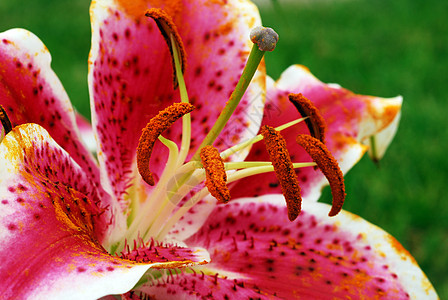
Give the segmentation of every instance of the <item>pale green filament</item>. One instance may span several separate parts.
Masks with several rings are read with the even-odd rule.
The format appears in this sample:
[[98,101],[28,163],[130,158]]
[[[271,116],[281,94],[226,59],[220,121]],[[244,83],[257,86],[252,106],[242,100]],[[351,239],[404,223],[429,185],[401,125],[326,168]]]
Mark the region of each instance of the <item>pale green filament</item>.
[[[227,163],[227,165],[232,164],[233,169],[242,169],[235,172],[229,175],[228,174],[227,183],[229,183],[248,177],[255,175],[264,173],[273,172],[274,170],[272,163],[268,162],[237,162],[233,163]],[[157,235],[156,239],[159,240],[164,238],[169,231],[180,219],[193,206],[202,199],[209,194],[208,189],[204,188],[198,192],[173,214],[163,226]],[[293,163],[293,167],[298,168],[316,166],[316,163],[312,162],[307,163]],[[251,164],[256,165],[257,163],[261,166],[246,167]]]
[[[191,118],[190,114],[185,114],[182,118],[182,140],[181,144],[180,151],[177,163],[177,167],[181,166],[184,163],[187,156],[190,148],[191,134]],[[176,76],[178,83],[179,90],[181,99],[181,102],[189,103],[189,99],[180,63],[179,50],[176,42],[172,34],[170,35],[173,54],[173,58],[175,63]]]
[[[237,152],[242,150],[263,139],[263,136],[260,134],[252,138],[247,141],[240,143],[232,147],[227,149],[221,153],[221,156],[224,160]],[[287,123],[282,125],[275,128],[277,131],[281,131],[292,126],[297,124],[305,120],[307,118],[300,118]]]
[[142,238],[156,236],[160,229],[180,202],[193,188],[197,186],[204,181],[205,177],[205,170],[196,170],[189,179],[188,181],[181,184],[179,183],[175,185],[172,189],[167,189],[166,192],[163,206],[159,210],[156,215],[155,219],[150,225],[147,231]]
[[[178,159],[179,151],[176,143],[161,136],[159,136],[159,140],[169,149],[169,154],[167,162],[161,177],[150,197],[140,208],[140,203],[132,203],[132,210],[129,216],[132,220],[128,220],[129,228],[127,232],[127,238],[134,240],[138,238],[140,228],[148,228],[141,226],[145,223],[152,220],[151,215],[145,215],[146,212],[152,212],[156,210],[162,202],[153,200],[164,197],[164,191],[165,183],[171,179],[173,168],[175,170]],[[120,247],[124,240],[123,238],[118,247],[118,250],[122,250]],[[136,213],[138,217],[134,217]],[[143,212],[145,213],[137,213],[139,212]]]

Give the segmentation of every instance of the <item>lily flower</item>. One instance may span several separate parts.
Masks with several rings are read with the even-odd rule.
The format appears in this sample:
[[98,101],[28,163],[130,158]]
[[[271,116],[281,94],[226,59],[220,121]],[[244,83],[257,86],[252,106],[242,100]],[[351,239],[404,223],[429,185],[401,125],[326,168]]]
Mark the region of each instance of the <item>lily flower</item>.
[[[303,66],[291,66],[276,83],[266,76],[262,56],[267,47],[257,51],[248,37],[250,29],[261,24],[256,7],[246,0],[212,1],[154,1],[96,0],[91,4],[92,46],[89,58],[89,87],[91,98],[92,128],[75,112],[59,80],[50,67],[51,57],[46,47],[35,35],[21,28],[0,33],[0,118],[2,126],[0,150],[0,289],[4,298],[35,299],[93,299],[117,296],[126,299],[168,299],[307,298],[311,299],[358,298],[434,299],[438,296],[411,255],[391,236],[364,220],[341,209],[345,195],[342,174],[348,171],[369,148],[374,159],[380,159],[394,135],[400,115],[401,97],[387,99],[357,95],[338,86],[321,83]],[[317,203],[322,187],[330,182],[334,199],[333,206]],[[89,151],[92,135],[96,142],[96,156]],[[261,41],[259,29],[252,38],[260,47]]]

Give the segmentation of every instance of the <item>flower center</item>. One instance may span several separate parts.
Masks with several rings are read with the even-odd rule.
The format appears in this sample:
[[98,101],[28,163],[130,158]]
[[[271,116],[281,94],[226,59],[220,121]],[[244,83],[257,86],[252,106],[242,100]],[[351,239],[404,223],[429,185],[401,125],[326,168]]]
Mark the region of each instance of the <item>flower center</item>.
[[[147,200],[141,204],[135,199],[131,199],[131,210],[128,217],[128,230],[121,243],[127,240],[163,240],[173,226],[195,205],[207,195],[211,195],[221,203],[226,204],[232,197],[226,184],[253,175],[274,171],[280,183],[288,209],[288,216],[291,221],[298,217],[301,207],[300,187],[294,169],[303,167],[318,166],[330,180],[331,187],[341,191],[332,193],[336,196],[330,214],[334,215],[341,209],[345,194],[343,180],[336,161],[327,150],[315,150],[324,148],[324,122],[318,111],[311,102],[301,95],[290,95],[290,99],[304,118],[299,119],[275,128],[263,126],[260,134],[249,140],[231,147],[221,152],[212,145],[227,123],[240,102],[266,51],[272,51],[279,37],[273,30],[260,27],[252,31],[251,36],[254,45],[239,81],[217,120],[189,161],[185,161],[190,150],[191,130],[190,113],[194,113],[194,106],[189,103],[187,90],[183,76],[185,61],[185,52],[175,25],[169,16],[159,9],[150,9],[145,15],[155,20],[171,52],[174,72],[174,86],[179,88],[181,102],[169,106],[152,119],[143,130],[137,150],[137,163],[139,172],[146,183],[155,186]],[[298,139],[298,143],[310,154],[316,163],[293,163],[286,148],[286,143],[280,131],[305,120],[312,136],[308,136],[312,142],[302,143],[303,139]],[[231,155],[247,149],[264,138],[271,162],[225,162]],[[159,180],[155,182],[150,169],[150,157],[157,138],[168,148],[169,154],[166,166]],[[160,135],[181,117],[183,122],[181,147]],[[114,250],[121,250],[124,244],[118,244]]]

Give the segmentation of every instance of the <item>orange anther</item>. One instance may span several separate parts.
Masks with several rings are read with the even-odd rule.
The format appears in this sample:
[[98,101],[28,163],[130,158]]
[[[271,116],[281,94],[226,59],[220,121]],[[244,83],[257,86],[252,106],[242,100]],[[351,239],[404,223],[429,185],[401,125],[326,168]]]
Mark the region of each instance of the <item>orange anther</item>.
[[260,133],[263,135],[266,147],[273,165],[276,176],[279,181],[284,197],[285,197],[288,211],[288,217],[290,221],[295,220],[301,211],[301,190],[299,186],[297,177],[288,151],[286,147],[286,142],[279,132],[273,128],[268,126],[263,126]]
[[332,207],[329,216],[334,216],[340,212],[346,196],[343,174],[339,167],[338,163],[325,145],[317,139],[309,135],[300,134],[296,140],[299,145],[305,149],[326,177],[329,182],[333,197]]
[[301,93],[297,94],[289,94],[289,99],[294,105],[303,118],[308,117],[305,121],[311,135],[325,144],[325,134],[326,124],[324,119],[321,115],[319,111],[310,100],[305,97]]
[[[153,19],[156,23],[167,44],[171,54],[172,59],[173,75],[173,84],[176,89],[178,85],[176,74],[175,63],[174,58],[173,47],[177,48],[179,52],[182,73],[186,72],[185,71],[186,61],[186,52],[182,40],[175,24],[171,17],[163,10],[158,8],[152,8],[146,11],[145,16]],[[171,35],[173,36],[176,45],[172,45],[171,39]]]
[[150,185],[154,185],[154,180],[149,168],[149,163],[154,144],[160,134],[170,127],[177,119],[190,112],[194,109],[194,106],[188,103],[175,103],[159,112],[159,114],[151,119],[143,130],[139,142],[137,149],[137,163],[138,169],[144,181]]
[[216,198],[219,202],[223,203],[227,203],[230,199],[230,193],[228,189],[226,184],[227,178],[223,161],[218,150],[212,146],[206,146],[201,149],[200,154],[203,166],[206,172],[206,180],[205,184],[211,195]]

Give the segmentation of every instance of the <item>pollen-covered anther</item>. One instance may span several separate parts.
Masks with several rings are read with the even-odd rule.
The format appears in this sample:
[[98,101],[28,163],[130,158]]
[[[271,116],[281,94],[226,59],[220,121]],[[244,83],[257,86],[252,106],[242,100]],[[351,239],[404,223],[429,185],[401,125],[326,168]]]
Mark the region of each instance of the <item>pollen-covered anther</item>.
[[290,102],[294,105],[304,119],[306,117],[305,121],[311,135],[325,144],[325,136],[326,124],[324,119],[317,108],[310,100],[305,97],[300,93],[298,94],[289,94],[288,98],[289,98]]
[[279,38],[278,34],[271,28],[260,26],[253,28],[250,34],[250,38],[253,43],[258,45],[259,50],[264,51],[273,51],[275,48]]
[[295,220],[301,211],[301,190],[299,186],[297,177],[288,151],[286,147],[286,142],[279,132],[273,128],[268,126],[263,126],[260,133],[263,135],[267,151],[272,162],[276,176],[279,181],[282,191],[286,201],[288,212],[288,217],[290,221]]
[[7,115],[7,114],[3,107],[0,104],[0,120],[4,130],[5,134],[5,135],[9,133],[12,129],[12,125],[8,116]]
[[159,114],[151,119],[143,130],[139,142],[137,149],[137,163],[138,169],[144,181],[150,185],[154,185],[154,180],[149,168],[150,157],[156,140],[160,134],[170,127],[173,123],[184,115],[194,110],[194,106],[188,103],[175,103],[159,112]]
[[201,149],[200,154],[201,160],[206,173],[206,179],[205,184],[211,195],[216,198],[219,202],[223,203],[227,203],[230,199],[230,193],[228,188],[226,184],[227,178],[223,161],[218,150],[212,146],[206,146]]
[[329,213],[329,216],[334,216],[341,211],[345,198],[345,188],[343,174],[339,167],[338,163],[325,145],[317,139],[309,135],[302,134],[297,137],[296,141],[299,145],[304,148],[326,177],[329,182],[333,198],[332,207]]
[[[185,72],[186,60],[186,52],[182,40],[175,24],[171,17],[167,14],[164,10],[156,8],[152,8],[146,11],[145,16],[153,19],[156,23],[167,44],[171,54],[172,59],[173,75],[173,84],[176,89],[178,85],[176,74],[175,63],[174,58],[173,47],[177,48],[180,57],[181,69],[183,74]],[[172,44],[171,35],[174,39],[175,45]]]

